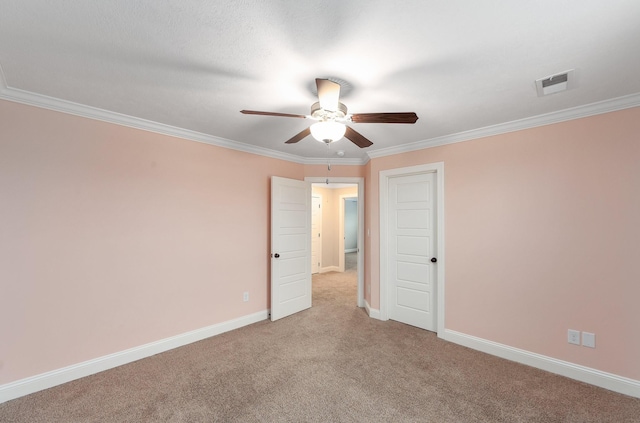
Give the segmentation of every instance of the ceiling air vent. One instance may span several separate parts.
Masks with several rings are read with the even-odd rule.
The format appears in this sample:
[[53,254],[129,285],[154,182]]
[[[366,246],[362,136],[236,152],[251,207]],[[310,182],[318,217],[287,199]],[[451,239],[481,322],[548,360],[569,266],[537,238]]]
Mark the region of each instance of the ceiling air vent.
[[563,91],[573,87],[574,70],[569,70],[540,79],[535,80],[537,92],[539,97],[548,95]]

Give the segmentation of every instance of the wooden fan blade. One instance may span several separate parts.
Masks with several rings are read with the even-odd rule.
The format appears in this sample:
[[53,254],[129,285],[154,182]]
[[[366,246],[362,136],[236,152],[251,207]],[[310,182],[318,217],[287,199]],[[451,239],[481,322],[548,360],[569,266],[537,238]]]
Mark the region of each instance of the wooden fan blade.
[[307,128],[302,131],[290,139],[285,142],[285,143],[290,144],[296,143],[308,136],[310,135],[310,128]]
[[306,115],[290,114],[283,113],[267,112],[262,111],[244,110],[239,111],[244,114],[260,115],[267,116],[287,117],[302,118],[306,118]]
[[351,117],[352,122],[357,123],[394,123],[413,124],[419,119],[415,112],[399,112],[397,113],[366,113],[352,114]]
[[352,141],[356,145],[361,148],[365,148],[371,146],[373,143],[362,135],[348,126],[346,128],[345,137]]
[[320,107],[326,110],[330,111],[334,111],[338,110],[339,97],[340,93],[340,85],[334,82],[327,79],[321,79],[317,78],[316,83]]

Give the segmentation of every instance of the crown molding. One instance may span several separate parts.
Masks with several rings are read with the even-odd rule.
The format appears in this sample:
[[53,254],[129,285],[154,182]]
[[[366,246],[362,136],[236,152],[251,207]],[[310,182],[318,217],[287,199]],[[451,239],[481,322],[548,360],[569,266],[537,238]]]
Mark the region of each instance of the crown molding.
[[[127,115],[98,108],[55,98],[18,89],[7,87],[0,68],[0,99],[11,101],[87,118],[171,136],[244,152],[306,165],[327,164],[327,158],[308,158],[226,139],[198,132]],[[368,157],[360,159],[356,158],[331,158],[332,165],[363,165],[368,161]]]
[[[6,84],[6,80],[1,64],[0,67],[0,99],[42,108],[83,117],[171,136],[267,157],[307,165],[327,164],[327,159],[321,158],[308,158],[226,139],[202,133],[131,116],[94,107],[10,87]],[[332,165],[364,165],[369,159],[366,155],[363,159],[353,158],[331,158]]]
[[235,150],[277,159],[303,164],[308,164],[306,158],[265,148],[225,139],[202,133],[127,115],[39,94],[7,86],[3,71],[0,66],[0,99],[38,107],[69,114],[148,131]]
[[376,158],[461,142],[532,128],[606,113],[640,106],[640,93],[625,96],[540,115],[472,130],[416,142],[372,151],[367,154],[371,159]]
[[324,165],[330,160],[332,165],[352,165],[359,166],[366,165],[371,159],[487,137],[605,113],[640,106],[640,93],[630,95],[513,121],[401,145],[367,152],[364,158],[308,158],[226,139],[123,114],[9,87],[0,64],[0,99],[11,101],[60,112],[148,131],[276,159],[307,165]]

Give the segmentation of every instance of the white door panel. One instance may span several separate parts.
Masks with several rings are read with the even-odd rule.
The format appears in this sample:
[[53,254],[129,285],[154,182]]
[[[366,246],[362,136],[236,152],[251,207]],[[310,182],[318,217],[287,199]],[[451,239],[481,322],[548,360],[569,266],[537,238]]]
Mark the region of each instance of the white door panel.
[[307,267],[304,261],[304,257],[297,257],[286,259],[281,252],[279,260],[280,272],[280,276],[281,280],[301,278],[304,277]]
[[398,210],[397,215],[398,229],[421,229],[428,230],[430,221],[429,210]]
[[421,202],[429,202],[431,198],[430,187],[421,181],[412,182],[407,181],[397,184],[396,201],[397,205],[405,203],[414,204]]
[[429,270],[427,264],[423,264],[404,262],[397,262],[397,279],[406,282],[411,282],[419,284],[427,285],[430,283],[429,276]]
[[293,234],[289,235],[281,235],[282,241],[280,250],[280,254],[290,252],[300,251],[304,249],[308,238],[306,234]]
[[398,235],[396,236],[397,244],[397,249],[396,253],[401,256],[405,256],[405,259],[419,260],[426,259],[429,254],[429,237]]
[[271,320],[279,319],[311,307],[311,270],[310,266],[311,252],[310,232],[311,228],[311,192],[310,183],[277,177],[272,177],[271,184]]
[[403,287],[399,287],[397,291],[398,301],[402,306],[406,308],[415,310],[419,312],[425,311],[429,311],[429,293],[427,292],[408,289]]
[[281,284],[280,291],[280,299],[281,304],[286,304],[295,301],[304,297],[306,293],[306,289],[304,283],[300,283],[300,281],[292,281],[294,282]]

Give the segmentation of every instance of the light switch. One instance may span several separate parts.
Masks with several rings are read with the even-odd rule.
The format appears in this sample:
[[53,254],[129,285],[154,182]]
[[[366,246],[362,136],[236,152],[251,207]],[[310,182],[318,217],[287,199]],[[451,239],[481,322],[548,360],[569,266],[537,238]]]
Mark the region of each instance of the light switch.
[[595,335],[594,333],[582,332],[582,345],[588,347],[595,348]]

